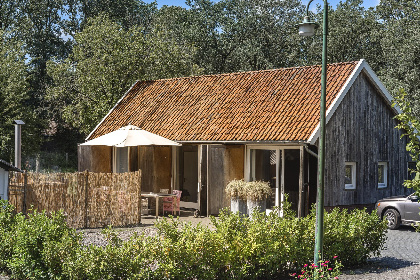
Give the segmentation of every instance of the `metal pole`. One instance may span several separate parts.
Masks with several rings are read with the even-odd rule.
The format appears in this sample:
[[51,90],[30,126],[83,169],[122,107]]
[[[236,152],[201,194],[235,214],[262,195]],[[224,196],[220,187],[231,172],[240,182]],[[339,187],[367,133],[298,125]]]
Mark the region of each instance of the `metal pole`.
[[21,169],[21,125],[26,124],[22,121],[20,120],[16,120],[14,121],[15,129],[15,166],[20,169]]
[[322,260],[323,256],[324,219],[324,188],[325,154],[325,136],[326,92],[327,68],[327,50],[328,18],[328,5],[327,0],[324,0],[323,25],[323,40],[322,63],[321,92],[320,124],[319,148],[318,175],[317,197],[316,210],[316,224],[315,237],[314,260],[314,264],[318,265],[320,260]]

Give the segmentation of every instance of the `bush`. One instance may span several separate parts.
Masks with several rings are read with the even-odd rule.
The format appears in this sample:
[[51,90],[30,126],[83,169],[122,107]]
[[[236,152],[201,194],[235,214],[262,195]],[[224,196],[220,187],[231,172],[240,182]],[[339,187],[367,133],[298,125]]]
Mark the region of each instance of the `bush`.
[[14,213],[14,207],[4,200],[0,200],[0,270],[3,270],[7,268],[7,262],[11,259],[13,251],[13,242],[12,242],[14,234],[14,230],[16,222],[16,216]]
[[14,234],[11,242],[13,247],[11,257],[7,262],[7,268],[11,271],[12,277],[19,279],[62,279],[63,262],[67,259],[72,258],[77,248],[79,247],[80,235],[76,234],[75,230],[71,229],[66,225],[65,218],[61,212],[53,213],[50,218],[44,212],[40,213],[35,211],[26,217],[20,214],[16,216],[14,228]]
[[[255,211],[250,218],[224,210],[220,214],[218,218],[212,217],[211,229],[202,225],[181,224],[177,219],[161,219],[155,225],[159,233],[154,237],[134,236],[128,241],[120,240],[115,231],[109,228],[103,231],[108,240],[108,245],[104,247],[92,246],[81,246],[80,241],[81,236],[67,226],[61,213],[53,214],[49,217],[44,213],[35,212],[27,217],[20,214],[14,215],[13,208],[5,202],[1,202],[0,215],[0,264],[12,273],[12,277],[19,279],[197,279],[275,279],[299,271],[303,264],[310,263],[313,257],[315,221],[315,210],[306,217],[298,219],[286,201],[282,212],[285,217],[278,217],[279,208],[268,215]],[[374,213],[370,214],[362,210],[347,211],[336,209],[325,215],[324,259],[332,260],[337,255],[342,263],[346,266],[362,263],[372,254],[378,254],[385,240],[386,224],[378,219]]]
[[102,247],[91,245],[87,247],[79,247],[75,255],[65,261],[64,270],[63,274],[65,279],[87,279],[91,280],[110,279],[153,279],[151,271],[154,267],[155,251],[157,245],[153,238],[148,238],[133,236],[129,241],[122,241],[114,236],[107,246]]
[[351,266],[363,263],[372,255],[378,256],[386,240],[386,229],[387,231],[386,221],[379,221],[375,211],[369,214],[364,210],[355,209],[350,212],[347,210],[340,210],[336,207],[332,212],[325,215],[324,230],[325,237],[324,240],[324,257],[327,259],[332,259],[334,255],[338,255],[344,266]]

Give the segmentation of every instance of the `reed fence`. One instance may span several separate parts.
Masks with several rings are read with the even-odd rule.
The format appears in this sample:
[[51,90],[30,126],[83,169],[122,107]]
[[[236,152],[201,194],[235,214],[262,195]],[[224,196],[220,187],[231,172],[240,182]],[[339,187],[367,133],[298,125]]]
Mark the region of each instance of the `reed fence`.
[[118,226],[124,226],[137,224],[141,223],[141,171],[126,173],[96,173],[88,172],[66,173],[25,173],[9,172],[9,201],[16,207],[16,211],[26,213],[34,210],[50,212],[61,210],[65,213],[68,225],[74,228],[95,228],[109,225]]

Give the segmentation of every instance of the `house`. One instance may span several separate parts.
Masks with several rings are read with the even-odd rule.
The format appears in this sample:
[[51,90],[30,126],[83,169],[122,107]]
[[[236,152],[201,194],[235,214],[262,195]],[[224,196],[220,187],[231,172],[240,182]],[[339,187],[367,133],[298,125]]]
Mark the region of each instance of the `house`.
[[[96,138],[128,124],[132,124],[182,144],[182,147],[144,147],[122,148],[100,147],[79,147],[79,169],[100,172],[118,172],[118,166],[124,165],[126,170],[142,170],[142,191],[158,191],[162,187],[183,190],[183,200],[195,203],[202,213],[217,214],[221,208],[229,206],[229,201],[224,193],[224,188],[231,179],[262,180],[269,182],[275,194],[267,204],[268,208],[279,204],[287,194],[294,210],[301,216],[307,214],[311,206],[316,200],[317,166],[317,153],[319,130],[321,65],[280,69],[145,81],[136,82],[88,136],[87,140]],[[393,117],[399,112],[391,106],[392,98],[366,61],[329,64],[327,68],[326,162],[325,185],[325,207],[371,206],[379,198],[408,193],[401,184],[408,176],[407,168],[410,158],[405,148],[407,139],[401,137],[401,132],[395,128],[397,122]]]
[[0,160],[0,199],[8,200],[8,190],[9,180],[9,176],[8,172],[10,171],[23,172],[23,171],[16,167],[1,159]]

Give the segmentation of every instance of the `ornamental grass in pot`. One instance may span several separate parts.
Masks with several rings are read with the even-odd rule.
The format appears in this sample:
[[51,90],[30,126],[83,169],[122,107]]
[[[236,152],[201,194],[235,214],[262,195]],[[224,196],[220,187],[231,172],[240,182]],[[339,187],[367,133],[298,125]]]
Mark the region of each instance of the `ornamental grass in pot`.
[[226,184],[225,191],[228,197],[230,197],[231,201],[231,211],[235,213],[239,212],[241,214],[247,214],[247,208],[246,199],[245,188],[246,182],[242,179],[239,180],[235,179]]
[[245,190],[247,201],[248,214],[250,215],[253,213],[254,209],[258,207],[260,212],[265,212],[266,210],[266,200],[272,195],[272,191],[268,182],[260,181],[253,181],[251,182],[247,182],[245,186]]

